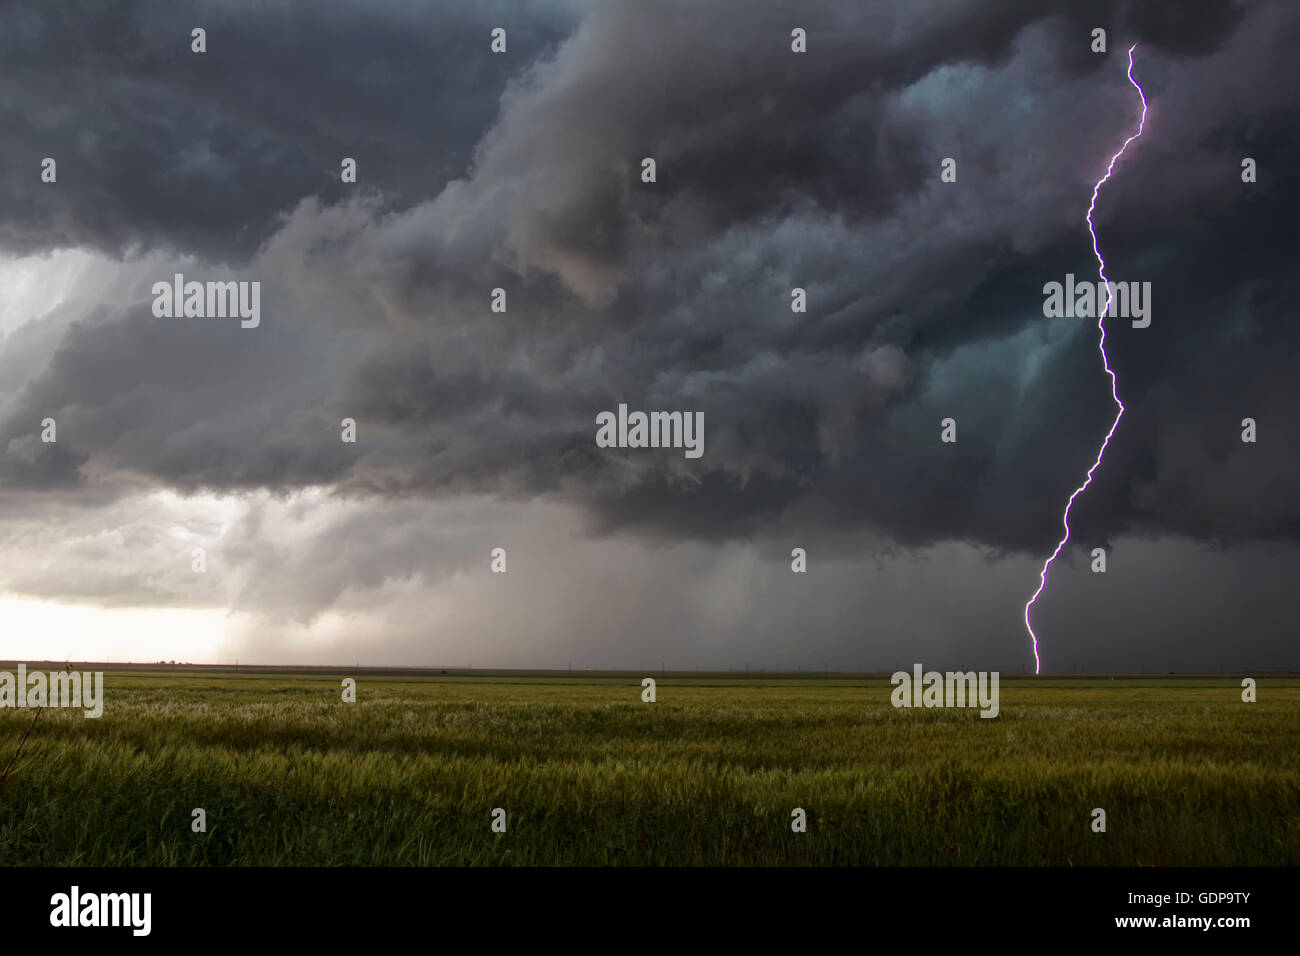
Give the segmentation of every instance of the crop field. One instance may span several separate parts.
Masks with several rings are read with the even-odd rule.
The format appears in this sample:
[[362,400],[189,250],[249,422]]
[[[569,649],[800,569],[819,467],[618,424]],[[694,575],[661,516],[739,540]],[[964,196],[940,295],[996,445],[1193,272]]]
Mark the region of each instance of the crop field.
[[[999,717],[982,720],[974,709],[894,709],[887,677],[657,675],[657,701],[643,703],[639,674],[488,673],[422,674],[190,671],[106,671],[104,716],[91,720],[72,710],[43,711],[0,790],[0,865],[1132,865],[1267,865],[1300,864],[1300,678],[1261,678],[1256,703],[1242,703],[1239,678],[1003,679]],[[0,709],[0,771],[9,762],[35,715],[31,710]],[[356,703],[342,701],[341,679],[356,677]],[[806,811],[807,832],[792,832],[793,809]],[[1093,808],[1106,810],[1106,832],[1093,830]],[[495,808],[505,810],[505,833],[491,828]],[[192,828],[196,808],[204,810],[206,833]]]

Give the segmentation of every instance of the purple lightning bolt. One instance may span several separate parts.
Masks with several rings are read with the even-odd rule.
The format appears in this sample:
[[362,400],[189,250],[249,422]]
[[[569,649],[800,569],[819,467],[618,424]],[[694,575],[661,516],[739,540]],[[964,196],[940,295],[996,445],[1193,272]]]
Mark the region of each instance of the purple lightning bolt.
[[1099,276],[1107,291],[1107,297],[1098,319],[1099,346],[1104,368],[1111,380],[1113,398],[1119,410],[1083,483],[1069,498],[1063,516],[1064,535],[1044,564],[1040,577],[1040,584],[1025,606],[1025,623],[1032,640],[1037,674],[1042,671],[1037,638],[1030,621],[1030,610],[1045,588],[1048,570],[1069,539],[1070,531],[1068,520],[1071,508],[1077,497],[1088,488],[1126,408],[1118,396],[1116,377],[1108,362],[1105,346],[1104,320],[1113,298],[1105,272],[1105,262],[1101,255],[1092,219],[1101,188],[1111,177],[1116,163],[1130,144],[1142,134],[1147,113],[1147,103],[1144,92],[1133,76],[1133,52],[1136,48],[1136,42],[1129,50],[1128,80],[1138,91],[1142,104],[1142,109],[1138,130],[1126,140],[1116,154],[1111,159],[1105,175],[1096,183],[1086,218],[1093,245],[1093,250],[1099,264]]

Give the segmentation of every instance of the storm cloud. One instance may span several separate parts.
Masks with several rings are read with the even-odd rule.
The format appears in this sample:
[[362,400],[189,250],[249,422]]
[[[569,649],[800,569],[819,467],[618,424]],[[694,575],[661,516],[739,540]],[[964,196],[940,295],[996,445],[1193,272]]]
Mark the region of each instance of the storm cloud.
[[[95,521],[152,527],[136,564],[73,549],[58,563],[13,560],[0,567],[0,588],[45,599],[256,612],[267,628],[314,622],[330,608],[375,609],[386,587],[440,588],[487,567],[484,556],[511,528],[553,555],[602,545],[622,553],[629,578],[672,593],[684,565],[753,561],[789,576],[788,551],[797,544],[847,570],[817,579],[814,632],[834,644],[863,612],[848,569],[888,577],[926,554],[932,583],[990,575],[971,645],[1013,653],[1016,588],[1057,542],[1063,504],[1089,467],[1114,414],[1091,320],[1043,317],[1043,284],[1096,273],[1084,215],[1093,186],[1137,120],[1139,102],[1125,75],[1129,45],[1151,104],[1147,127],[1100,196],[1095,222],[1114,279],[1152,283],[1152,326],[1108,320],[1108,350],[1127,411],[1093,484],[1071,515],[1078,545],[1162,552],[1169,567],[1204,567],[1202,554],[1269,554],[1298,571],[1300,436],[1296,410],[1297,100],[1291,65],[1300,17],[1287,3],[1132,4],[1006,3],[554,2],[535,4],[294,3],[197,5],[11,3],[0,14],[0,129],[0,276],[59,276],[0,300],[0,510],[11,542],[29,541],[33,509],[83,543]],[[148,513],[161,495],[239,500],[234,517],[199,534],[223,555],[224,583],[192,587],[168,570],[170,540]],[[706,454],[596,447],[596,414],[618,406],[703,412]],[[262,324],[155,316],[151,287],[173,277],[261,282]],[[680,635],[778,627],[753,576],[714,611],[702,596],[661,627]],[[885,619],[895,645],[929,631],[898,589]],[[284,553],[267,527],[313,528]],[[463,507],[475,532],[427,526]],[[557,635],[584,619],[567,608],[547,619]],[[1108,53],[1088,49],[1095,26],[1108,29]],[[340,182],[342,158],[357,159],[358,183]],[[40,182],[42,158],[58,160],[57,183]],[[190,52],[190,29],[202,26],[209,52]],[[1258,421],[1258,443],[1239,440],[1244,417]],[[507,29],[507,52],[490,52],[492,28]],[[357,443],[339,441],[341,419],[357,421]],[[1258,161],[1258,182],[1242,183],[1242,158]],[[808,53],[791,52],[793,28],[806,29]],[[940,442],[940,420],[952,417],[959,440]],[[945,157],[957,159],[957,182],[939,179]],[[57,443],[39,440],[44,419],[57,421]],[[807,312],[791,311],[792,289],[806,289]],[[656,182],[642,182],[642,158],[655,158]]]

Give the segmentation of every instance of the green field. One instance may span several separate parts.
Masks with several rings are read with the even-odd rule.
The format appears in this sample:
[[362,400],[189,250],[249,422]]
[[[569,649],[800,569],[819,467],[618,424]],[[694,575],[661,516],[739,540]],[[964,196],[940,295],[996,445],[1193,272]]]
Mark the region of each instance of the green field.
[[[342,703],[339,672],[106,672],[103,718],[57,709],[44,712],[0,793],[0,865],[490,865],[494,864],[661,865],[1271,865],[1300,863],[1300,679],[1260,679],[1258,703],[1244,704],[1237,679],[1003,679],[1000,717],[980,720],[975,710],[894,710],[884,678],[659,677],[657,703],[642,703],[638,675],[358,675],[358,703]],[[0,771],[14,752],[33,712],[0,709]],[[807,810],[807,833],[791,833],[791,810]],[[1091,832],[1092,808],[1107,810],[1107,833]],[[206,810],[208,832],[191,832],[191,809]],[[507,833],[490,832],[491,812],[507,810]]]

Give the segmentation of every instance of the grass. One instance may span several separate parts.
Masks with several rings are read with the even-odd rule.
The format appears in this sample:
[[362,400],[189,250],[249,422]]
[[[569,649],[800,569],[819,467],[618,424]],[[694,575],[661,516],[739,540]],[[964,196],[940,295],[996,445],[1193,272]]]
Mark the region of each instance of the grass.
[[[341,702],[339,674],[192,674],[109,671],[103,718],[88,721],[77,711],[46,711],[0,792],[0,864],[7,865],[953,865],[1272,865],[1300,863],[1300,679],[1262,679],[1257,704],[1243,704],[1235,679],[1003,680],[1000,717],[981,720],[973,710],[894,710],[883,679],[661,678],[656,704],[641,703],[639,676],[358,676],[358,703]],[[0,710],[0,764],[7,762],[32,718],[30,710]],[[807,810],[808,832],[790,832],[794,807]],[[1091,832],[1092,808],[1107,810],[1107,833]],[[505,835],[488,826],[496,806],[508,811]],[[207,833],[191,832],[191,810],[206,810]]]

